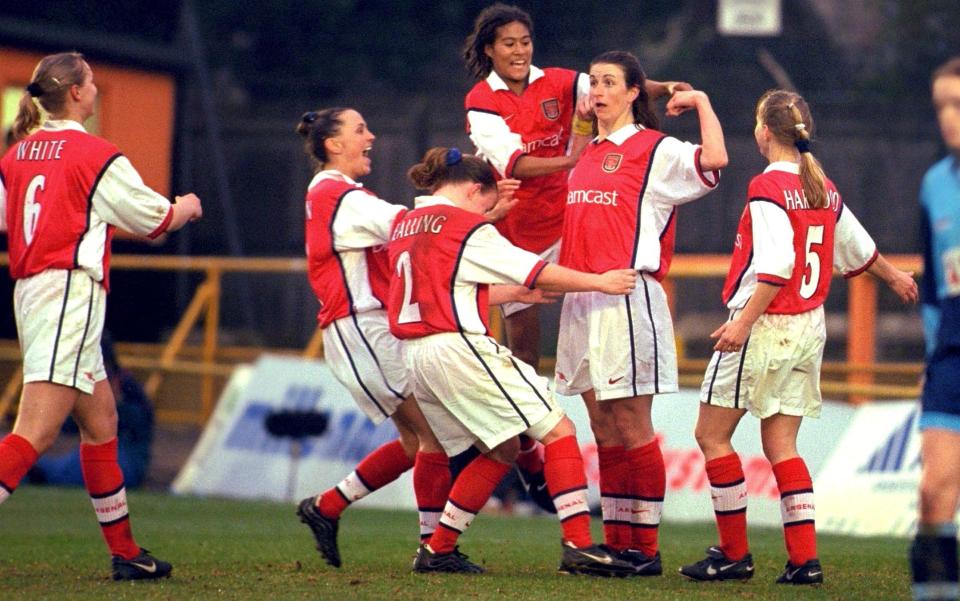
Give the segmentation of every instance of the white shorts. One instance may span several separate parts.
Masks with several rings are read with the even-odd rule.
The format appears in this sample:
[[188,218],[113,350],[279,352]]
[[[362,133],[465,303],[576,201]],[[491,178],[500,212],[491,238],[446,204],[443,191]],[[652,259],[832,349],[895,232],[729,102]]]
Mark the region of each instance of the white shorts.
[[324,355],[327,364],[336,377],[350,392],[360,409],[376,424],[381,423],[395,412],[397,408],[412,392],[412,385],[403,361],[403,342],[390,334],[387,313],[381,309],[340,318],[332,323],[323,330]]
[[82,269],[71,270],[51,269],[16,282],[14,293],[14,310],[23,358],[23,377],[25,383],[46,381],[78,389],[83,393],[92,394],[95,383],[106,378],[100,344],[104,321],[106,301],[106,290]]
[[[526,309],[532,306],[531,304],[519,302],[507,302],[500,305],[501,312],[505,318],[513,314]],[[559,258],[561,241],[559,240],[538,255],[545,261],[551,263],[557,263]]]
[[628,296],[612,296],[597,292],[568,293],[563,300],[557,348],[555,383],[557,392],[566,395],[578,395],[591,389],[595,390],[597,401],[674,392],[678,391],[678,372],[674,331],[665,292],[659,282],[647,274],[640,274],[637,288]]
[[[823,306],[804,313],[793,315],[765,314],[759,317],[740,352],[715,352],[708,365],[700,392],[701,402],[722,407],[745,409],[760,419],[776,414],[819,418],[822,402],[819,384],[823,352],[826,338]],[[739,310],[730,314],[732,320]]]
[[449,456],[457,455],[476,443],[484,453],[519,434],[525,433],[535,439],[540,439],[554,428],[564,416],[548,388],[546,379],[538,375],[532,367],[514,357],[509,350],[488,336],[471,334],[445,333],[406,341],[406,358],[414,384],[414,393],[421,409],[436,436]]

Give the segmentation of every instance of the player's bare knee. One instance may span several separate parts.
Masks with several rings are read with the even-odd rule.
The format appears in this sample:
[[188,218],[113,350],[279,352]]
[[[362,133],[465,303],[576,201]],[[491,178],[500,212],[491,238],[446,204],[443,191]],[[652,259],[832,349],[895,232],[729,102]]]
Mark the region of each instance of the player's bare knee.
[[568,417],[564,416],[552,430],[538,440],[543,444],[546,445],[565,437],[576,436],[576,428],[573,422]]
[[507,464],[512,464],[516,459],[519,454],[520,448],[519,438],[515,436],[499,445],[490,451],[487,456],[492,459]]

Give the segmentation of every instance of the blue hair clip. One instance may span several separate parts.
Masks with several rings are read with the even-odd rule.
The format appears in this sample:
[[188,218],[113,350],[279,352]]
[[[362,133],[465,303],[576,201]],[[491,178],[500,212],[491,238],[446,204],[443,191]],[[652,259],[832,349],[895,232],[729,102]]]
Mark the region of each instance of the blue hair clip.
[[308,124],[312,124],[318,117],[318,113],[315,111],[310,111],[305,113],[304,113],[302,117],[302,121]]
[[806,139],[799,139],[794,142],[795,146],[800,153],[810,153],[810,141]]
[[445,162],[446,166],[452,166],[458,164],[462,159],[462,153],[457,147],[453,147],[448,150],[446,155]]

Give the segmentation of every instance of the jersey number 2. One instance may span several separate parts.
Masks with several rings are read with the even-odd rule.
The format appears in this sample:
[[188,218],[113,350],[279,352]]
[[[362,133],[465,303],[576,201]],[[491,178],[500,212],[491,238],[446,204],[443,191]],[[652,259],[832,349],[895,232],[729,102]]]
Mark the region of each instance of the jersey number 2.
[[32,241],[37,225],[42,206],[37,202],[37,194],[44,189],[45,175],[36,175],[29,183],[27,187],[24,201],[23,224],[23,232],[26,245],[30,245]]
[[397,275],[401,277],[404,285],[404,292],[403,299],[397,322],[401,324],[417,322],[421,321],[421,315],[418,303],[411,303],[413,282],[412,274],[411,259],[409,252],[400,253],[397,264]]
[[805,251],[806,261],[805,268],[799,291],[800,296],[804,299],[809,299],[816,293],[819,283],[821,275],[821,266],[820,255],[812,248],[814,245],[819,246],[823,245],[824,226],[820,225],[808,227],[805,245]]

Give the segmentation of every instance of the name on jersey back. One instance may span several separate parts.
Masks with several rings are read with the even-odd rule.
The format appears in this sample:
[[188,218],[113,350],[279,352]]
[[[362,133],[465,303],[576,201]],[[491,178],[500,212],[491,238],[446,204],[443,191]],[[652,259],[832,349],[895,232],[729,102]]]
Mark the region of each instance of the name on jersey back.
[[59,160],[61,156],[66,140],[63,139],[59,140],[29,140],[20,142],[17,148],[16,155],[16,161],[34,161]]
[[438,215],[427,214],[408,219],[404,219],[399,222],[392,235],[390,240],[394,240],[422,233],[426,233],[439,234],[442,230],[443,225],[448,218],[444,215]]

